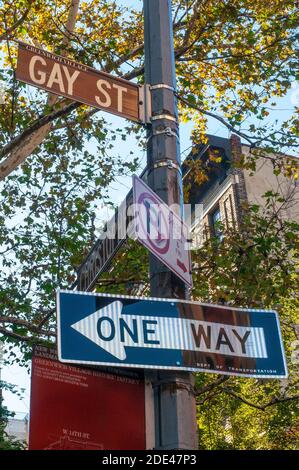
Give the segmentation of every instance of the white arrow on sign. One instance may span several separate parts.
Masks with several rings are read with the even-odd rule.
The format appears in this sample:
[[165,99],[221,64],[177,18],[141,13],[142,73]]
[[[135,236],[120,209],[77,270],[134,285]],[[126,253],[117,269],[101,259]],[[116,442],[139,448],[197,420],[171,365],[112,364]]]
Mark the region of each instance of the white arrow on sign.
[[138,315],[134,314],[122,314],[123,305],[121,301],[114,301],[106,307],[102,308],[70,326],[71,327],[109,353],[123,362],[126,358],[126,347],[155,348],[178,350],[208,352],[241,357],[260,358],[268,358],[267,353],[263,328],[231,325],[209,322],[198,320],[167,317]]

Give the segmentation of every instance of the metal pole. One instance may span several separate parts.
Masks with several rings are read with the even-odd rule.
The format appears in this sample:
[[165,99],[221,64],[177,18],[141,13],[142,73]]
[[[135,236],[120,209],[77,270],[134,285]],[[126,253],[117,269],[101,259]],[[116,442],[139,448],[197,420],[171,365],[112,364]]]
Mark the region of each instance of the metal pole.
[[[175,94],[175,67],[171,7],[171,0],[144,0],[145,44],[145,83],[151,85],[152,95],[152,122],[148,127],[147,161],[148,165],[148,184],[168,205],[177,204],[182,215],[182,206],[183,202],[177,105]],[[193,376],[187,372],[160,371],[151,375],[154,392],[155,422],[155,449],[197,449],[196,420],[196,408],[193,390]],[[186,285],[152,255],[150,255],[150,271],[151,297],[180,298],[185,299],[187,295]]]

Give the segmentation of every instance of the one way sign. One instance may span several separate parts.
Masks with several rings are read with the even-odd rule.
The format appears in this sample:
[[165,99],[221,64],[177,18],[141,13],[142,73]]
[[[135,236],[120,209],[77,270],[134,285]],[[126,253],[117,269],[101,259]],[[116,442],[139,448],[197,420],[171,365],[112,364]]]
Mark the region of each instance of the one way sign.
[[164,369],[199,370],[234,375],[262,377],[287,377],[287,372],[276,312],[268,311],[237,309],[178,300],[116,296],[68,291],[57,291],[58,338],[58,347],[59,359],[63,362],[145,368]]

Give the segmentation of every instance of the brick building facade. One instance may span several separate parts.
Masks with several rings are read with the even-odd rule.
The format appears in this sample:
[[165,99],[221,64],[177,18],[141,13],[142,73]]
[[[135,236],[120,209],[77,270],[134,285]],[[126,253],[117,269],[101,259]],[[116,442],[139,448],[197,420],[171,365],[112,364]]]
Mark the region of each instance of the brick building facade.
[[[239,164],[242,158],[248,154],[249,146],[242,144],[238,136],[233,134],[230,139],[209,135],[207,144],[200,146],[192,158],[197,158],[201,160],[207,174],[207,180],[200,184],[193,183],[188,166],[184,165],[183,170],[183,178],[192,182],[188,201],[191,205],[202,204],[201,216],[192,221],[192,237],[195,245],[200,246],[210,235],[217,235],[217,220],[226,227],[232,227],[238,231],[248,204],[257,204],[263,207],[265,203],[263,196],[267,191],[272,191],[289,198],[289,202],[284,210],[286,218],[299,222],[299,187],[296,180],[275,174],[271,160],[266,160],[261,156],[257,161],[257,168],[255,172],[240,168]],[[211,152],[215,152],[221,157],[221,161],[215,162],[208,157]]]

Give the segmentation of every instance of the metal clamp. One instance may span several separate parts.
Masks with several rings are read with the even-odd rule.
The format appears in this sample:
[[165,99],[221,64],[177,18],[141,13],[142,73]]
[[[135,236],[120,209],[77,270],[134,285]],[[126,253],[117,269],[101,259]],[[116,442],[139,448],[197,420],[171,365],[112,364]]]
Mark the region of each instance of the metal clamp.
[[150,86],[148,85],[144,85],[139,87],[139,117],[141,122],[145,124],[150,124],[151,122],[151,115],[152,111],[151,98]]
[[164,134],[168,136],[169,137],[176,137],[179,141],[179,137],[178,134],[169,127],[165,127],[165,128],[161,130],[157,130],[153,131],[152,135],[147,139],[147,143],[153,136],[159,135],[163,135]]
[[170,159],[166,159],[164,160],[160,160],[154,163],[153,167],[154,169],[163,167],[167,167],[170,169],[175,169],[181,172],[181,170],[180,165],[174,162],[174,161]]
[[151,121],[160,120],[164,119],[178,123],[177,122],[177,121],[176,117],[169,114],[162,114],[160,115],[156,115],[151,117]]
[[155,84],[157,85],[152,85],[150,86],[150,90],[161,89],[167,89],[173,92],[176,90],[172,87],[168,85],[164,84]]

